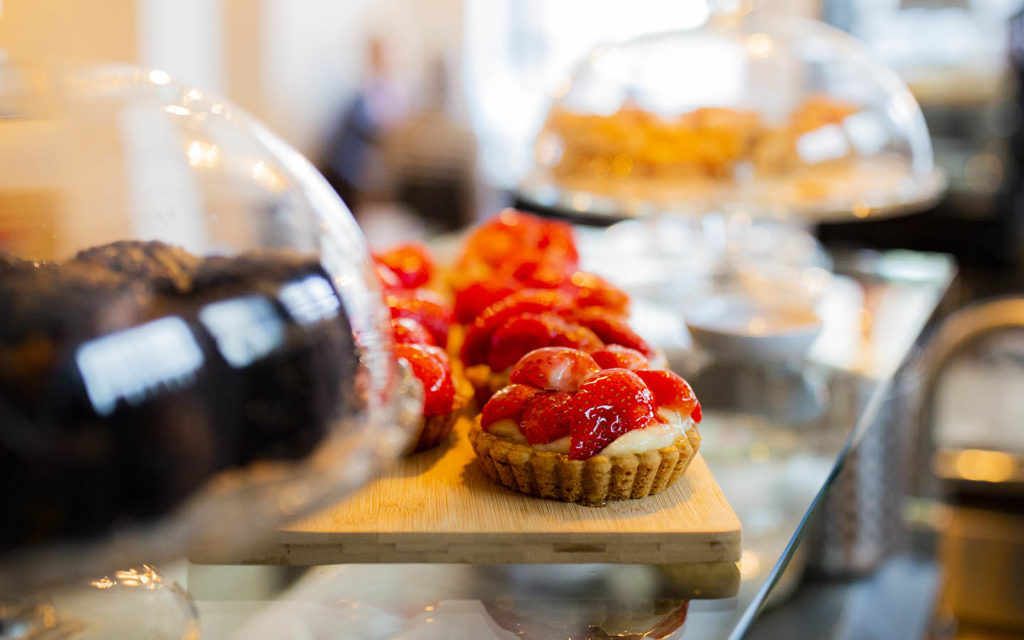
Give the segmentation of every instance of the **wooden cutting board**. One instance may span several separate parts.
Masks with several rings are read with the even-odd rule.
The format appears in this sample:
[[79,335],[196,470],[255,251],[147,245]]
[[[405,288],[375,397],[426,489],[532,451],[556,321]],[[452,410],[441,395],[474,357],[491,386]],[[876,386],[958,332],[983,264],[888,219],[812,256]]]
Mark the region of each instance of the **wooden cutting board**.
[[697,456],[683,477],[663,493],[641,499],[611,502],[605,507],[586,507],[522,495],[491,482],[480,469],[466,435],[470,420],[461,420],[453,437],[436,449],[412,455],[345,500],[277,532],[266,545],[227,557],[189,557],[192,562],[214,564],[268,564],[305,566],[340,563],[484,563],[488,564],[547,563],[648,563],[652,564],[735,563],[741,556],[741,525],[701,456]]

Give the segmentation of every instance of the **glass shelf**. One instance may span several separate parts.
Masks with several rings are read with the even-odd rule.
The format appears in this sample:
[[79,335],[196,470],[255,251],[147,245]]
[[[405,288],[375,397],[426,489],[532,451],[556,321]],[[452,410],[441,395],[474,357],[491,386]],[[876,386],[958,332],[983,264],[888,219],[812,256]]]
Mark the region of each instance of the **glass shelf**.
[[198,606],[204,638],[272,638],[301,628],[313,637],[408,638],[510,638],[515,636],[553,638],[664,637],[695,639],[741,637],[762,608],[785,599],[800,579],[811,552],[799,543],[806,533],[808,517],[867,428],[883,416],[895,376],[956,273],[950,258],[903,252],[854,261],[856,269],[844,271],[845,261],[837,260],[837,274],[823,297],[824,330],[806,362],[787,365],[750,365],[694,355],[677,333],[665,332],[660,343],[671,354],[672,365],[698,388],[705,406],[702,453],[744,525],[744,547],[738,593],[727,599],[705,599],[690,587],[693,576],[668,565],[335,565],[299,571],[277,567],[188,566],[187,585]]

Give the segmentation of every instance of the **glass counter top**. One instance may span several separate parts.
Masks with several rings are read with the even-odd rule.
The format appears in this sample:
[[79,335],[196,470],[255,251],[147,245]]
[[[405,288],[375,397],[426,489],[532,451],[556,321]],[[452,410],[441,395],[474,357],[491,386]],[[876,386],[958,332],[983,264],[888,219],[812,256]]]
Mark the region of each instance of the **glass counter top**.
[[[697,388],[705,408],[701,452],[743,524],[743,552],[737,575],[694,575],[700,566],[608,565],[334,565],[305,569],[253,566],[187,566],[184,581],[198,609],[204,639],[317,638],[495,638],[741,638],[762,608],[784,600],[798,583],[814,549],[800,543],[810,513],[868,427],[884,416],[896,375],[956,273],[952,260],[944,256],[900,252],[884,254],[859,254],[851,261],[835,255],[836,273],[822,299],[823,330],[804,362],[785,364],[731,362],[695,354],[686,343],[685,333],[666,333],[661,343],[674,367]],[[711,600],[694,584],[730,584],[736,595]],[[640,300],[637,307],[658,310],[658,301]]]

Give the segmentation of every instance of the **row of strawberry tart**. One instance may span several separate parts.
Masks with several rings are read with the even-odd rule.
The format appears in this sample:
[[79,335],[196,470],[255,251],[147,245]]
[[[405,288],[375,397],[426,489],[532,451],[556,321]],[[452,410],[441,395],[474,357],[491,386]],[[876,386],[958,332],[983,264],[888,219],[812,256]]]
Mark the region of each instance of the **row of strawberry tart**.
[[466,325],[459,353],[468,378],[476,390],[478,402],[483,403],[496,391],[507,384],[510,369],[523,355],[536,348],[547,346],[565,346],[592,353],[613,345],[637,351],[645,358],[661,361],[660,355],[627,324],[630,300],[627,294],[596,275],[579,269],[579,258],[571,226],[559,222],[546,220],[512,210],[506,210],[470,234],[457,261],[453,283],[456,317]]
[[472,232],[465,241],[451,278],[456,319],[464,324],[459,340],[452,340],[483,410],[468,434],[485,473],[494,481],[520,492],[547,498],[589,504],[653,495],[674,483],[688,467],[700,445],[701,409],[688,383],[673,372],[658,368],[665,360],[628,325],[629,296],[593,273],[581,271],[572,227],[508,209]]
[[419,430],[408,447],[411,452],[435,447],[448,436],[471,400],[471,391],[459,375],[453,373],[453,364],[446,350],[452,323],[452,310],[446,299],[438,290],[441,286],[433,260],[426,248],[417,244],[405,244],[374,255],[378,273],[384,289],[385,301],[391,313],[391,325],[396,357],[406,361],[424,388],[423,416]]

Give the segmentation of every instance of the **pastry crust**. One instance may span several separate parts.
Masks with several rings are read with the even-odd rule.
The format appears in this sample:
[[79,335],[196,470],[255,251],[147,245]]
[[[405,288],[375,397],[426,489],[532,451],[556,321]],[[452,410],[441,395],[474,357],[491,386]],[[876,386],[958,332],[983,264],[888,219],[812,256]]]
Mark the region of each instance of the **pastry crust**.
[[700,445],[701,438],[696,425],[670,447],[635,454],[612,456],[599,455],[585,460],[570,460],[565,454],[537,450],[527,445],[510,442],[484,431],[478,416],[469,430],[469,438],[484,472],[490,479],[511,489],[534,496],[595,506],[603,505],[608,501],[640,498],[658,493],[675,483],[690,465]]
[[477,403],[481,408],[497,391],[510,384],[509,371],[495,372],[486,364],[467,366],[464,371],[465,377],[473,387]]

